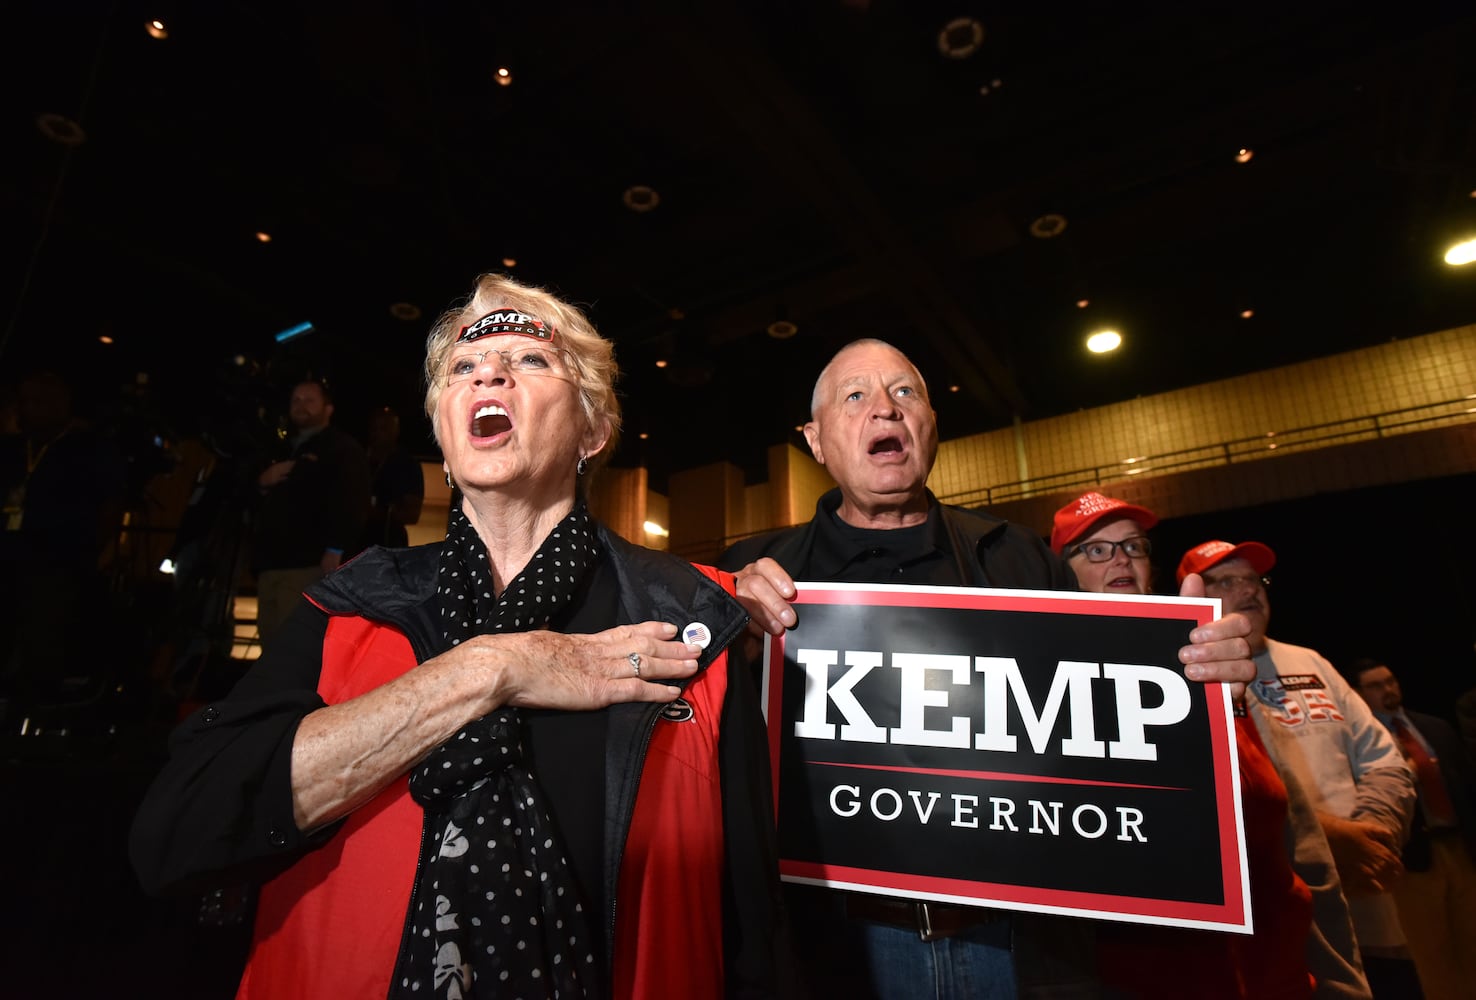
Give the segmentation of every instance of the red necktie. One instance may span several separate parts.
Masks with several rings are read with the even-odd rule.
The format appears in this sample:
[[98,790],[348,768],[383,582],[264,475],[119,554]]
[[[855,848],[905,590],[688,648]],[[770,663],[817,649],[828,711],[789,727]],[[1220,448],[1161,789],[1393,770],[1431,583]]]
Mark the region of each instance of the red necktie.
[[1392,716],[1391,721],[1391,730],[1401,746],[1404,756],[1414,769],[1418,783],[1426,819],[1431,828],[1454,827],[1459,824],[1436,758],[1429,754],[1421,741],[1400,716]]

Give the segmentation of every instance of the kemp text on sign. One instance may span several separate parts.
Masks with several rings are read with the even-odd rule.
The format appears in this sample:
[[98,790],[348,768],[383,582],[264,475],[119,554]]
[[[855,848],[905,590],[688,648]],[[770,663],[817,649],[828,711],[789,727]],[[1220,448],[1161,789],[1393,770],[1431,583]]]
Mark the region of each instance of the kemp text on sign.
[[1225,687],[1188,682],[1176,655],[1192,628],[1219,616],[1216,600],[927,587],[800,583],[795,629],[766,641],[763,692],[772,756],[784,880],[923,899],[1248,932],[1250,915],[1232,714]]

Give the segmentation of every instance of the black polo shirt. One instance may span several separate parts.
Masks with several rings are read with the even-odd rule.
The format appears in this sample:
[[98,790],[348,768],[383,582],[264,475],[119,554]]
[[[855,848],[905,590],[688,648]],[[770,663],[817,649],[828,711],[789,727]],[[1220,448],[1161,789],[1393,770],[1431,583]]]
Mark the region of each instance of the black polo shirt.
[[912,527],[885,529],[856,528],[842,520],[834,508],[824,510],[815,517],[815,539],[807,566],[785,567],[795,579],[820,580],[828,582],[948,586],[965,586],[970,582],[962,577],[937,504],[930,503],[926,521]]

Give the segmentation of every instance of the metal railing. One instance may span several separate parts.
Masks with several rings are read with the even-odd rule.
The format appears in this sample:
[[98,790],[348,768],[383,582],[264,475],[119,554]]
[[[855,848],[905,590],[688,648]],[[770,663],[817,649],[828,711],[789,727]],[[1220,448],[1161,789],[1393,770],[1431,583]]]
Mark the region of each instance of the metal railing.
[[[1476,421],[1476,393],[1461,398],[1307,426],[1266,432],[1258,435],[1144,456],[1135,456],[1108,464],[1056,473],[940,496],[941,502],[964,507],[981,507],[1040,495],[1099,486],[1142,474],[1167,474],[1261,459],[1291,452],[1309,450],[1414,431]],[[721,539],[704,539],[672,548],[673,553],[689,556],[709,552],[774,529],[768,528]]]
[[939,501],[965,507],[986,506],[1007,501],[1101,485],[1144,474],[1163,474],[1254,460],[1292,452],[1326,447],[1476,420],[1476,393],[1462,398],[1335,421],[1267,432],[1258,435],[1151,455],[1130,457],[1113,463],[1056,473],[940,496]]

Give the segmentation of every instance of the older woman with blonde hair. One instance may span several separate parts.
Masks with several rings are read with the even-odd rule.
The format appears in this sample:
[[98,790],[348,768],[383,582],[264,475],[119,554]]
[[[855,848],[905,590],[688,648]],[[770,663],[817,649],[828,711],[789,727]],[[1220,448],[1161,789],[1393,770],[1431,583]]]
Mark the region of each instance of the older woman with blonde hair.
[[613,448],[620,422],[612,347],[575,306],[502,276],[483,276],[467,303],[444,314],[427,338],[426,405],[454,492],[445,542],[409,549],[372,549],[308,591],[276,647],[226,697],[183,722],[135,823],[131,852],[145,887],[158,890],[246,872],[264,879],[241,997],[704,996],[772,993],[777,883],[765,749],[751,681],[728,665],[725,647],[747,624],[729,575],[626,543],[596,522],[585,508],[583,484]]

